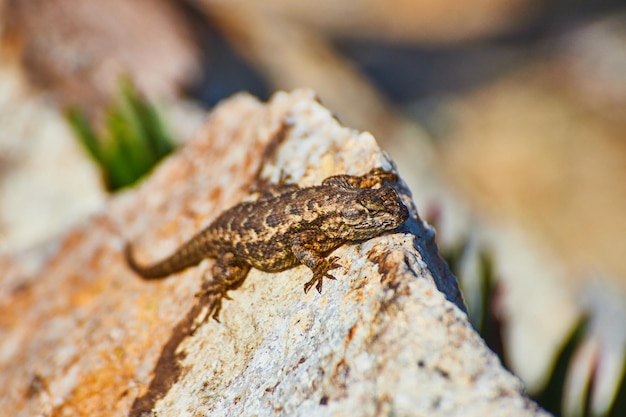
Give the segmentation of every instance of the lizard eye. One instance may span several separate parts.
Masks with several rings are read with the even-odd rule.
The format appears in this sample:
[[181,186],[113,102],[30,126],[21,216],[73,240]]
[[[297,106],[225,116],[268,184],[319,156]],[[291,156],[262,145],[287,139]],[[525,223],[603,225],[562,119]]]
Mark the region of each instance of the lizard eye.
[[385,211],[386,207],[382,202],[378,201],[373,201],[369,200],[371,201],[366,201],[364,205],[368,210],[372,212],[376,212]]
[[359,203],[369,212],[379,212],[388,210],[383,201],[376,196],[367,196],[369,197],[359,199]]

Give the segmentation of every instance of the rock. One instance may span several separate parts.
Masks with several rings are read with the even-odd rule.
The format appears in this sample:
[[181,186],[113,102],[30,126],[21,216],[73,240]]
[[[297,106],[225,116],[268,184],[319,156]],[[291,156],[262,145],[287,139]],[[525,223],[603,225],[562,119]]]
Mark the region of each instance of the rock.
[[20,250],[46,242],[65,230],[77,221],[101,209],[107,197],[97,169],[72,133],[62,115],[40,96],[34,94],[28,87],[19,69],[2,59],[0,67],[0,164],[0,252]]
[[207,9],[212,13],[250,14],[270,24],[275,23],[280,20],[293,22],[322,33],[328,37],[348,39],[368,39],[376,42],[419,43],[428,44],[464,42],[483,38],[514,29],[532,18],[535,12],[532,3],[526,0],[517,0],[505,2],[494,0],[485,0],[460,4],[452,1],[432,1],[418,0],[409,2],[400,0],[385,1],[379,0],[351,0],[339,2],[328,0],[313,2],[296,2],[285,0],[269,0],[262,2],[247,0],[194,0],[194,4]]
[[413,215],[398,231],[355,245],[344,245],[335,251],[342,268],[332,271],[338,280],[325,282],[323,294],[301,291],[311,272],[303,266],[272,275],[252,270],[242,287],[231,293],[233,300],[225,301],[220,318],[223,324],[209,321],[190,331],[203,316],[203,307],[194,296],[211,264],[210,260],[166,279],[148,283],[134,275],[123,262],[122,247],[128,239],[136,245],[138,257],[147,261],[164,257],[225,209],[246,197],[246,190],[257,174],[274,182],[282,178],[306,186],[317,184],[324,178],[337,173],[362,174],[377,165],[391,170],[393,164],[370,135],[343,128],[309,91],[276,94],[267,105],[243,94],[226,101],[213,112],[196,139],[166,161],[138,187],[110,200],[106,209],[43,250],[4,255],[0,260],[0,408],[10,415],[253,415],[360,416],[381,415],[510,416],[548,415],[526,397],[520,379],[507,372],[469,324],[455,280],[438,254],[432,229],[420,220],[402,181],[398,188]]
[[62,107],[77,107],[95,117],[103,107],[108,106],[119,89],[120,78],[126,77],[133,80],[141,91],[155,100],[178,96],[181,89],[200,73],[200,51],[185,13],[180,7],[166,0],[139,0],[129,3],[123,0],[113,0],[106,3],[95,3],[88,0],[64,0],[36,1],[22,2],[3,2],[0,18],[0,50],[19,62],[25,76],[33,87],[44,92]]

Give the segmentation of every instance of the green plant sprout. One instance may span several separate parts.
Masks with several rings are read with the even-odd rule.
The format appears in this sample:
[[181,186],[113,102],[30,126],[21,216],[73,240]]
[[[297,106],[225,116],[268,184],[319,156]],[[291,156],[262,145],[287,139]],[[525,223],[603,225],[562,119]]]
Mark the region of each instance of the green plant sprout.
[[174,150],[175,146],[154,106],[143,97],[129,79],[122,79],[115,103],[105,111],[103,128],[96,132],[85,113],[77,108],[70,108],[65,115],[73,131],[92,158],[97,162],[108,190],[113,191],[132,185],[152,169],[161,159]]

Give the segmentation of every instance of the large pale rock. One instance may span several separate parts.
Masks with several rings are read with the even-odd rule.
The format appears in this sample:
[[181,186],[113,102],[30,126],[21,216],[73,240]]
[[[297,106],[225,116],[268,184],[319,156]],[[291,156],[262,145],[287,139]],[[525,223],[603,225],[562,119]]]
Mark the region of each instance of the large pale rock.
[[456,282],[437,253],[432,229],[419,220],[403,182],[397,187],[414,214],[398,231],[355,245],[346,245],[335,251],[343,268],[332,271],[338,280],[325,282],[323,294],[301,291],[311,272],[303,266],[272,275],[252,270],[243,286],[223,305],[220,324],[211,321],[198,325],[204,310],[194,295],[211,266],[210,260],[170,278],[154,282],[142,281],[126,267],[121,253],[125,240],[134,241],[139,258],[146,261],[162,258],[212,220],[222,210],[240,201],[256,175],[275,181],[282,177],[306,187],[336,173],[363,174],[374,166],[393,167],[370,134],[345,129],[305,90],[278,94],[265,106],[249,96],[236,96],[215,110],[196,139],[160,166],[142,185],[110,201],[105,211],[72,230],[45,251],[14,254],[0,257],[0,409],[8,415],[160,415],[164,416],[231,415],[372,416],[376,415],[481,416],[515,416],[546,415],[524,395],[521,382],[501,367],[499,361],[470,326]]

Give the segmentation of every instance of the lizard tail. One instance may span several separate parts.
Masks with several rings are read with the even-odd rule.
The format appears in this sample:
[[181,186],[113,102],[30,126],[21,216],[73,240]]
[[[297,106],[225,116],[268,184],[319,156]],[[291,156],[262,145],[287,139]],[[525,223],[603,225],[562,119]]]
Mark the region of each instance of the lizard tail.
[[206,256],[204,252],[197,247],[197,243],[192,240],[186,244],[170,256],[154,264],[148,265],[143,265],[139,264],[134,256],[131,244],[127,242],[124,249],[124,253],[128,266],[136,273],[146,279],[154,279],[163,278],[175,273],[196,265],[202,261]]

